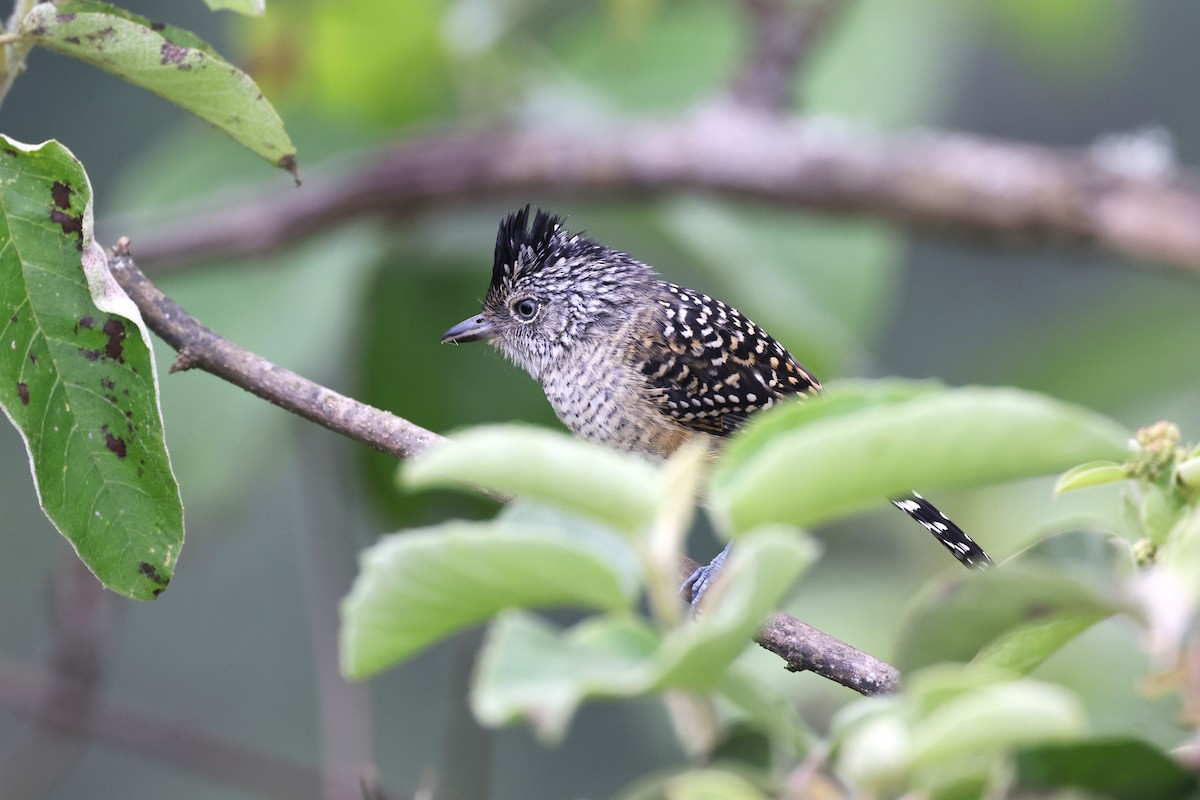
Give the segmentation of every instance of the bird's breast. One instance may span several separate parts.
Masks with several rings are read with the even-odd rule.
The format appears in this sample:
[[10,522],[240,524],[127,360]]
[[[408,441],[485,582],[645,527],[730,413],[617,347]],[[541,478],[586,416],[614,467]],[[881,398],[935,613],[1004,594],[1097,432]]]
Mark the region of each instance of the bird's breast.
[[543,389],[558,418],[576,435],[618,449],[657,458],[666,458],[691,437],[692,433],[663,415],[646,397],[643,375],[623,363],[615,349],[601,345],[570,362],[570,368],[549,370],[543,376]]

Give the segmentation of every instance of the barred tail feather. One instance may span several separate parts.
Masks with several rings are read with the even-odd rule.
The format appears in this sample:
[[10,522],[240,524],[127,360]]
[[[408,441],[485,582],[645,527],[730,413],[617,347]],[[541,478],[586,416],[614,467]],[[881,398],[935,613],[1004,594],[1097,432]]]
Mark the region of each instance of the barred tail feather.
[[982,568],[992,566],[993,562],[974,540],[931,503],[914,490],[909,497],[893,499],[891,503],[923,526],[964,565],[970,568]]

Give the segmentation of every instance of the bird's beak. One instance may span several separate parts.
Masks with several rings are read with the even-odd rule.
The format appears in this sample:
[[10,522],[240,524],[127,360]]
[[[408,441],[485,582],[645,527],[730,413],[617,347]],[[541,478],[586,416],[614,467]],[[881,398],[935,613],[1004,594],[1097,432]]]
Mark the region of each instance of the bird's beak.
[[456,344],[476,341],[491,338],[494,334],[494,327],[481,315],[476,315],[454,326],[443,334],[441,338],[441,343],[452,343]]

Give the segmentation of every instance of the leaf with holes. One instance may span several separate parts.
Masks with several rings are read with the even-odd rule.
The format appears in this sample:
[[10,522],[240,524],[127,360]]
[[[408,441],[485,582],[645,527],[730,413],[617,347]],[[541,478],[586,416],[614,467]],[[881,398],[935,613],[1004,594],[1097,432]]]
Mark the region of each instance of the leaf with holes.
[[79,162],[57,141],[28,147],[0,135],[0,404],[26,442],[42,509],[105,586],[131,597],[148,600],[161,592],[170,580],[183,538],[182,504],[165,446],[154,363],[148,337],[137,310],[108,274],[104,254],[92,239],[91,187]]
[[38,45],[87,62],[175,103],[220,129],[259,156],[289,172],[296,173],[295,150],[277,113],[248,75],[219,56],[208,44],[186,30],[158,23],[119,8],[92,0],[70,0],[60,3],[43,3],[34,7],[21,23],[20,35]]

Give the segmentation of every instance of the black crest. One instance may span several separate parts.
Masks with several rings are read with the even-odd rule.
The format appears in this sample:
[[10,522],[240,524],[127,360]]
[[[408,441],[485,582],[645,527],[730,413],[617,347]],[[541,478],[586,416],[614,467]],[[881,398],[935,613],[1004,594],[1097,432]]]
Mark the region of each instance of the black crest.
[[497,289],[505,280],[512,278],[515,265],[520,261],[524,268],[543,262],[553,249],[564,244],[568,236],[563,227],[564,219],[537,208],[531,228],[529,222],[530,205],[509,214],[501,223],[497,235],[491,286]]

